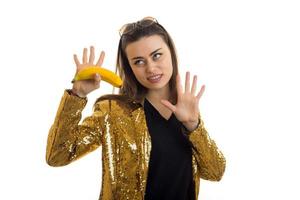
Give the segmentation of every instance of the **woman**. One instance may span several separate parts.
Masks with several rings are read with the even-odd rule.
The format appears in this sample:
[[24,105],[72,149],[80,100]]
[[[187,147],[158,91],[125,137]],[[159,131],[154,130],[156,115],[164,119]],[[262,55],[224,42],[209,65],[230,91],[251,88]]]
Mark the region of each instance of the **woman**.
[[[190,81],[190,73],[186,72],[184,89],[180,83],[180,77],[178,73],[176,52],[172,39],[165,29],[153,18],[147,17],[137,22],[126,24],[120,30],[120,38],[117,59],[117,68],[123,83],[118,95],[105,95],[97,99],[92,116],[86,117],[80,125],[81,113],[87,102],[87,94],[100,87],[101,77],[96,74],[92,80],[75,81],[71,90],[65,90],[54,122],[49,132],[46,156],[47,163],[51,166],[61,166],[69,164],[102,145],[102,187],[99,199],[129,199],[133,200],[146,199],[175,199],[182,200],[198,198],[200,178],[214,181],[218,181],[222,178],[225,168],[225,158],[205,129],[198,107],[199,101],[204,91],[204,85],[196,94],[197,76],[194,75],[192,85]],[[76,73],[83,68],[93,65],[101,66],[104,59],[104,51],[100,56],[95,65],[94,47],[91,47],[89,57],[86,47],[83,52],[82,64],[74,54],[77,69]]]

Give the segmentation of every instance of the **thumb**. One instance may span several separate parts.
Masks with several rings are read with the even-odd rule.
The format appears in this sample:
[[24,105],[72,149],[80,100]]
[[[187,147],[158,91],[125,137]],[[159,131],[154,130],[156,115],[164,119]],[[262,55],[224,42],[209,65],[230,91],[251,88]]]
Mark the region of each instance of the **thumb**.
[[176,107],[167,100],[161,100],[161,103],[170,110],[174,113],[176,109]]
[[100,82],[101,81],[101,77],[97,72],[94,76],[94,80],[97,82]]

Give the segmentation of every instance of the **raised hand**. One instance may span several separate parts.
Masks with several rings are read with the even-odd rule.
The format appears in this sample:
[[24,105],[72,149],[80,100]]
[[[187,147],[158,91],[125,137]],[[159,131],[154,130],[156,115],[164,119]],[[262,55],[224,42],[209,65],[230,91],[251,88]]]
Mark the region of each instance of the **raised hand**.
[[202,85],[202,86],[199,92],[195,95],[197,84],[197,76],[195,75],[194,74],[192,86],[190,89],[190,73],[186,71],[186,76],[184,92],[180,81],[180,75],[178,74],[176,78],[177,84],[176,84],[178,96],[177,103],[176,105],[171,104],[168,100],[161,100],[161,103],[171,110],[175,115],[177,119],[183,123],[189,130],[191,130],[195,129],[198,123],[198,119],[200,114],[199,107],[199,101],[205,90],[205,85]]
[[[82,62],[81,64],[76,54],[74,54],[74,59],[76,66],[76,73],[75,75],[81,70],[87,67],[91,66],[95,66],[95,65],[100,67],[102,66],[105,55],[104,51],[102,51],[96,64],[94,64],[95,57],[94,48],[92,45],[90,48],[90,54],[88,58],[87,48],[84,48],[83,51]],[[85,97],[87,94],[100,87],[100,84],[101,78],[99,74],[95,74],[94,79],[89,80],[85,80],[75,81],[73,85],[72,91],[81,97]]]

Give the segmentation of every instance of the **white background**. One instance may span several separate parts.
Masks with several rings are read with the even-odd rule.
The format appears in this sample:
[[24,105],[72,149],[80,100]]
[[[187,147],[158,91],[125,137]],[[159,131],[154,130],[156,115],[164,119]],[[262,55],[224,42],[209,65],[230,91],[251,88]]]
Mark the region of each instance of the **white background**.
[[[226,171],[221,182],[211,182],[202,180],[199,198],[204,200],[300,199],[299,188],[299,127],[300,97],[299,93],[300,41],[300,7],[297,0],[251,0],[163,1],[159,0],[145,1],[116,1],[76,0],[72,1],[46,0],[1,0],[0,5],[0,39],[1,95],[0,180],[1,186],[0,199],[87,200],[97,200],[101,186],[101,148],[68,166],[56,168],[48,166],[45,161],[46,139],[64,89],[70,88],[75,69],[72,56],[75,52],[81,57],[83,47],[95,46],[98,55],[102,49],[107,53],[103,66],[114,71],[117,46],[119,38],[118,30],[123,24],[135,21],[149,15],[155,17],[169,31],[175,42],[179,56],[181,75],[187,70],[199,76],[199,84],[206,84],[206,90],[200,102],[200,110],[210,135],[215,140],[227,159]],[[100,89],[90,94],[88,104],[84,112],[84,117],[91,114],[93,101],[100,95],[112,92],[112,87],[106,83],[102,82]]]

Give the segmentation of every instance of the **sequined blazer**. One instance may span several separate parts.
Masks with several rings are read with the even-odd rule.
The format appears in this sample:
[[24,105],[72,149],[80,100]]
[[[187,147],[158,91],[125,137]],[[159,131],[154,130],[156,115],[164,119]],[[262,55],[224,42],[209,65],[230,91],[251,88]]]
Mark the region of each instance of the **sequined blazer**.
[[[69,94],[68,90],[65,90],[58,108],[54,122],[50,128],[47,141],[46,156],[46,162],[51,166],[64,166],[78,159],[102,145],[102,186],[99,200],[121,200],[125,199],[136,200],[143,200],[146,186],[148,167],[151,149],[151,140],[146,123],[145,114],[142,104],[138,103],[115,99],[107,99],[95,102],[92,115],[87,117],[80,123],[82,112],[87,102],[87,99],[77,97]],[[218,181],[222,178],[225,168],[225,158],[214,142],[209,136],[204,126],[203,120],[199,117],[200,124],[193,132],[183,131],[189,139],[192,145],[192,155],[193,177],[195,192],[195,199],[198,199],[200,178],[214,181]]]

